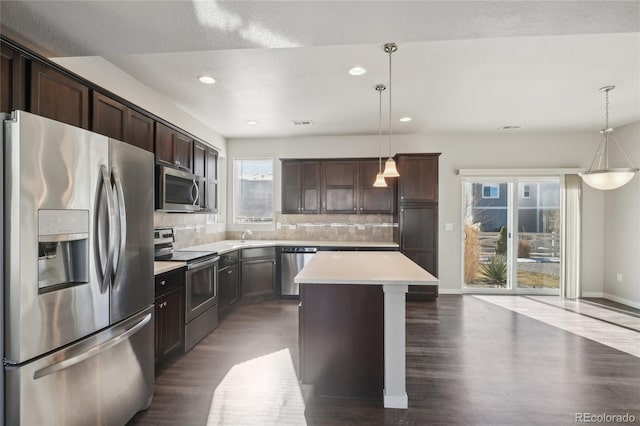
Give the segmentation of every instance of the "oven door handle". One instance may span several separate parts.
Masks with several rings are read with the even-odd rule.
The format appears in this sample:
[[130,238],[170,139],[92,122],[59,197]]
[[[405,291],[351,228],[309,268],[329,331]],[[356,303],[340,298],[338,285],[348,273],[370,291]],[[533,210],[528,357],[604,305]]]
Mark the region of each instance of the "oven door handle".
[[200,262],[188,264],[187,267],[187,271],[191,271],[195,269],[202,269],[213,266],[215,263],[219,261],[220,257],[218,256],[212,259]]

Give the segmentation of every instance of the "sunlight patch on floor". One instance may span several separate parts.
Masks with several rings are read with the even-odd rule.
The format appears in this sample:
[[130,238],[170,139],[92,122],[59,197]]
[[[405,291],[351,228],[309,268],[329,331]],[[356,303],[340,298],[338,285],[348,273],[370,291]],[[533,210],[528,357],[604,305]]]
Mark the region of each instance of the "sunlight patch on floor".
[[206,426],[228,425],[241,426],[273,425],[294,426],[306,425],[304,414],[305,405],[289,349],[284,349],[233,366],[216,389],[214,393]]
[[540,302],[525,297],[501,295],[497,296],[474,295],[474,297],[545,323],[627,353],[640,357],[640,333],[586,316],[578,313],[568,311]]

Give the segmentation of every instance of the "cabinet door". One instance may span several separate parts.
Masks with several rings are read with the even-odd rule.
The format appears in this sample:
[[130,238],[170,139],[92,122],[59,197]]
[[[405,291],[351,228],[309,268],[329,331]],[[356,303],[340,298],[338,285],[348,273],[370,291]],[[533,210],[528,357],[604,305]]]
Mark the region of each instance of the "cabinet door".
[[401,236],[400,249],[404,254],[433,275],[437,276],[437,231],[438,215],[437,206],[401,206],[399,215]]
[[164,163],[174,166],[175,156],[175,132],[171,129],[164,125],[156,122],[155,125],[155,154],[157,162]]
[[124,142],[126,138],[127,120],[127,107],[112,99],[98,92],[93,91],[93,109],[91,130],[104,135]]
[[187,136],[180,133],[176,133],[175,140],[175,162],[178,167],[189,172],[193,172],[193,140]]
[[133,145],[153,153],[154,129],[154,120],[134,110],[127,108],[127,125],[128,127],[125,141]]
[[311,213],[315,214],[320,213],[320,180],[321,173],[319,161],[303,161],[301,164],[301,213]]
[[243,261],[241,277],[242,281],[242,297],[273,295],[275,290],[275,259],[260,259],[262,260]]
[[181,347],[183,340],[184,326],[183,322],[184,316],[184,301],[181,287],[160,297],[156,298],[157,328],[157,349],[156,358],[161,359]]
[[193,174],[204,178],[207,165],[207,147],[200,143],[194,141],[193,148]]
[[219,278],[218,282],[219,290],[219,313],[222,314],[234,304],[238,300],[240,295],[239,280],[239,268],[238,263],[219,270]]
[[400,202],[438,202],[438,154],[430,154],[426,155],[398,155],[398,169],[400,176],[398,179]]
[[25,91],[24,87],[25,59],[16,51],[5,46],[1,46],[0,55],[0,112],[8,113],[14,110],[20,109],[24,109],[24,103]]
[[79,127],[89,129],[89,89],[81,83],[32,60],[31,65],[31,93],[30,112],[42,116]]
[[359,184],[359,213],[393,213],[394,207],[394,183],[392,179],[387,180],[388,187],[374,187],[373,184],[379,171],[379,160],[361,160],[359,163],[359,171],[360,175]]
[[215,214],[218,210],[218,152],[212,148],[208,147],[206,154],[206,191],[205,200],[206,210]]
[[323,193],[324,197],[324,213],[357,213],[357,197],[356,193],[357,181],[357,161],[335,160],[337,161],[323,161],[324,188]]
[[297,161],[283,161],[281,167],[281,172],[282,192],[281,190],[282,203],[281,207],[284,214],[293,214],[301,212],[301,162]]

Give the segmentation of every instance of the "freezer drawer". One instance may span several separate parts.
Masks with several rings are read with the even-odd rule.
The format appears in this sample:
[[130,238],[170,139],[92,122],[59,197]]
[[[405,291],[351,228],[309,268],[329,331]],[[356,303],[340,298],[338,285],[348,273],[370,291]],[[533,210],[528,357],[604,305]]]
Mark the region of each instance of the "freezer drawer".
[[153,305],[140,313],[90,337],[45,357],[22,365],[5,367],[6,391],[6,421],[8,425],[109,425],[124,424],[138,411],[149,406],[153,392],[154,380],[154,336]]

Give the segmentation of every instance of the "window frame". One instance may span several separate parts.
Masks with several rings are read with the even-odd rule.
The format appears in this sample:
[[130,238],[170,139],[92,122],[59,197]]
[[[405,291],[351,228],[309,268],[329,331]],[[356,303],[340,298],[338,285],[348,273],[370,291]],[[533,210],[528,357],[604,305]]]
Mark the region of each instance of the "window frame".
[[[276,221],[275,212],[275,159],[271,157],[240,157],[233,159],[232,170],[233,204],[232,202],[231,222],[232,224],[242,228],[251,227],[257,228],[262,227],[273,227]],[[263,221],[243,221],[238,219],[239,198],[240,192],[238,174],[238,169],[239,163],[244,161],[269,161],[271,164],[271,179],[272,183],[271,194],[271,201],[272,205],[271,214],[271,219]]]
[[[482,188],[481,190],[482,194],[482,199],[499,199],[500,197],[500,185],[498,184],[482,184]],[[489,196],[485,196],[485,188],[490,188],[490,194]],[[496,192],[496,196],[492,196],[491,193],[493,188],[495,188]]]

